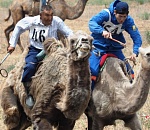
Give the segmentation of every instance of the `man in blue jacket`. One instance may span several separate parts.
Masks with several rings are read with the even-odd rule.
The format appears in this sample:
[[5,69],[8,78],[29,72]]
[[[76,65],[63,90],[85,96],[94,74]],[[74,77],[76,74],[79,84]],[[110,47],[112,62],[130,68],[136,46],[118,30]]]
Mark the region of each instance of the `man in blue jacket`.
[[[125,57],[122,51],[122,49],[125,47],[112,40],[111,37],[116,40],[120,41],[125,44],[125,42],[126,42],[122,32],[125,31],[129,34],[133,41],[133,53],[130,57],[131,62],[132,61],[135,61],[137,56],[138,56],[138,50],[142,43],[141,35],[140,34],[137,27],[136,26],[133,19],[129,14],[129,7],[127,3],[119,0],[115,0],[115,1],[111,3],[109,8],[103,10],[91,18],[89,22],[89,28],[92,33],[91,35],[93,36],[94,40],[93,39],[93,44],[95,47],[96,48],[92,51],[90,59],[90,66],[92,77],[97,77],[99,73],[100,69],[100,67],[99,65],[102,55],[109,53],[113,54],[120,59],[124,61]],[[93,87],[95,82],[95,78],[93,78],[92,83],[92,89]],[[133,70],[132,69],[132,74],[134,74]],[[128,66],[127,69],[129,69]]]

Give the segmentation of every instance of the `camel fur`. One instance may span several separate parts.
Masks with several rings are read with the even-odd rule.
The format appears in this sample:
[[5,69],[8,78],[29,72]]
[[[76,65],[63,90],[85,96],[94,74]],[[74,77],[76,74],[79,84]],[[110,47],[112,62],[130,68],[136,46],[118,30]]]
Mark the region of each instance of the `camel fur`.
[[141,109],[141,108],[144,104],[147,98],[149,92],[150,82],[149,78],[150,76],[150,47],[144,48],[141,47],[139,50],[141,57],[141,64],[138,75],[137,76],[133,83],[130,83],[130,81],[126,75],[127,71],[126,73],[124,72],[125,68],[124,62],[116,58],[108,58],[106,62],[106,66],[101,74],[101,79],[100,81],[96,83],[95,87],[92,93],[92,97],[91,99],[88,107],[86,113],[88,117],[88,130],[103,130],[105,126],[109,125],[113,125],[115,124],[115,120],[119,119],[124,121],[126,127],[130,128],[132,130],[142,130],[142,128],[139,120],[137,115],[137,111]]
[[87,106],[90,99],[91,91],[90,84],[91,84],[88,58],[89,58],[92,47],[92,42],[93,38],[89,35],[81,31],[77,32],[68,38],[68,47],[63,47],[62,43],[53,38],[49,38],[45,40],[44,45],[45,51],[47,55],[42,64],[39,67],[34,77],[33,75],[30,89],[30,93],[33,97],[35,102],[31,110],[25,103],[26,95],[22,82],[21,81],[22,71],[24,63],[24,57],[28,51],[25,51],[22,55],[23,58],[18,63],[14,69],[10,72],[3,89],[2,94],[2,98],[1,105],[3,109],[4,119],[4,124],[7,126],[8,130],[23,130],[32,124],[35,130],[52,130],[52,126],[56,127],[57,130],[72,130],[74,126],[75,122],[84,112]]
[[[9,45],[9,41],[10,33],[14,30],[15,26],[19,20],[20,20],[26,16],[24,15],[34,16],[39,14],[40,4],[40,0],[13,0],[13,2],[9,9],[9,14],[7,18],[5,18],[5,21],[8,21],[11,15],[12,17],[13,23],[7,27],[4,31],[8,45]],[[82,14],[84,10],[86,4],[88,0],[79,0],[76,5],[71,7],[67,5],[66,1],[64,0],[49,0],[48,3],[48,4],[52,6],[54,11],[54,15],[59,17],[64,21],[66,19],[73,20],[80,17]],[[19,46],[22,52],[24,49],[20,41],[20,38],[19,37],[18,43]],[[65,41],[62,35],[59,31],[59,37],[64,43],[65,45]]]

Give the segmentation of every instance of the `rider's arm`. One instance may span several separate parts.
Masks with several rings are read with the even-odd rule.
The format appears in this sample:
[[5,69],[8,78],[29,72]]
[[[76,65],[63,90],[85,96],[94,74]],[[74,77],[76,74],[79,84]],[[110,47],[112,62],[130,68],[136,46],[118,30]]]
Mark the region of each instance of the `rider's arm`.
[[54,16],[55,20],[56,23],[57,21],[58,29],[61,33],[64,33],[62,34],[66,37],[68,37],[68,36],[73,34],[73,31],[65,24],[63,20],[56,16]]
[[24,17],[26,18],[21,19],[16,25],[13,32],[11,37],[9,41],[9,43],[11,47],[15,47],[17,43],[20,36],[24,31],[29,30],[29,27],[31,23],[30,20],[31,22],[30,17]]
[[133,20],[129,15],[129,17],[126,25],[126,29],[125,30],[129,33],[131,38],[132,38],[134,44],[133,45],[133,53],[137,55],[138,57],[139,51],[138,50],[140,46],[141,48],[142,43],[142,39],[140,33]]
[[92,17],[89,21],[88,25],[91,32],[97,34],[103,34],[104,29],[102,25],[104,21],[108,21],[109,19],[109,13],[107,11],[103,10],[101,12]]

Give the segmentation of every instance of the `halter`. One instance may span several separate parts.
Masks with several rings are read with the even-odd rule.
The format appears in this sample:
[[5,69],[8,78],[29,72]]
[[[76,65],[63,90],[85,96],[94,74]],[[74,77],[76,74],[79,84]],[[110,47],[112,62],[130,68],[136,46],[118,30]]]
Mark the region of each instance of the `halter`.
[[[71,53],[75,52],[76,50],[80,49],[80,51],[85,52],[87,51],[82,48],[79,48],[83,45],[78,43],[82,43],[82,41],[84,38],[83,37],[79,37],[77,40],[76,44],[75,47],[76,45],[75,49],[72,50]],[[83,42],[88,44],[88,41],[85,41]],[[86,38],[85,37],[85,39],[86,39]]]

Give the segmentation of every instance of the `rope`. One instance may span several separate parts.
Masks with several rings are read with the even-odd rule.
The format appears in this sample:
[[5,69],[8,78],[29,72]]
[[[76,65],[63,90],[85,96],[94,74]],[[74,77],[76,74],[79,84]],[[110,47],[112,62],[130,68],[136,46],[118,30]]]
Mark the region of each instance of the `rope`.
[[116,42],[117,42],[121,45],[126,48],[126,44],[122,43],[122,42],[111,37],[108,38]]
[[[109,39],[113,40],[113,41],[117,42],[125,48],[129,50],[131,53],[130,49],[125,45],[127,44],[122,43],[122,42],[111,37]],[[136,61],[133,61],[133,64],[136,65]],[[125,59],[131,59],[129,57]]]
[[127,73],[128,73],[128,76],[131,82],[133,81],[133,78],[131,72],[136,64],[135,61],[131,61],[133,62],[133,66],[131,67],[128,61],[130,58],[125,58],[124,61],[127,66],[128,64],[128,67],[130,67]]

